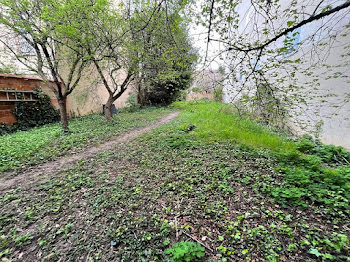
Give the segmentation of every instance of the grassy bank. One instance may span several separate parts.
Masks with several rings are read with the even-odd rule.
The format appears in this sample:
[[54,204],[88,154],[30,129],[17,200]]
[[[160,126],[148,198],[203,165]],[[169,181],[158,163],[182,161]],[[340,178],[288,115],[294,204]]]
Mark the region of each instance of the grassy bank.
[[30,165],[41,163],[41,162],[54,159],[60,156],[81,151],[87,146],[91,146],[97,143],[103,142],[128,130],[139,127],[143,127],[164,116],[170,112],[170,110],[161,108],[150,108],[134,112],[124,112],[117,115],[113,121],[107,122],[103,115],[91,115],[72,119],[69,124],[71,134],[67,135],[63,134],[59,123],[51,124],[25,131],[21,131],[0,137],[0,173],[7,170],[14,169]]
[[[237,118],[228,106],[214,103],[182,103],[175,106],[183,109],[176,120],[153,131],[132,142],[102,153],[90,160],[84,161],[37,184],[25,185],[0,196],[0,256],[17,261],[56,261],[60,259],[66,261],[254,261],[350,261],[349,230],[349,167],[347,163],[349,156],[342,148],[323,145],[308,138],[297,141],[270,132],[268,128],[247,119],[241,122],[238,130],[231,125],[238,125]],[[221,132],[218,127],[222,121],[229,126]]]
[[258,124],[251,120],[246,116],[239,116],[234,108],[230,105],[220,103],[208,102],[194,102],[190,103],[184,102],[177,102],[173,104],[175,108],[183,110],[183,114],[182,115],[185,125],[189,125],[193,124],[197,127],[193,133],[199,138],[205,141],[227,141],[247,145],[253,148],[263,148],[278,151],[287,151],[295,148],[295,144],[289,141],[286,136],[285,138],[271,132],[268,127]]
[[185,111],[182,115],[183,131],[192,126],[193,130],[192,134],[199,139],[206,142],[218,141],[223,142],[228,141],[235,144],[247,146],[250,152],[259,152],[272,159],[278,164],[275,169],[284,179],[279,184],[266,190],[282,204],[292,203],[300,206],[307,205],[308,201],[319,203],[326,207],[329,212],[336,211],[342,213],[349,208],[350,192],[350,153],[343,148],[331,145],[325,145],[318,141],[314,141],[311,137],[305,136],[297,140],[276,134],[268,127],[255,122],[246,116],[239,117],[232,106],[219,103],[195,102],[191,103],[177,102],[174,106]]

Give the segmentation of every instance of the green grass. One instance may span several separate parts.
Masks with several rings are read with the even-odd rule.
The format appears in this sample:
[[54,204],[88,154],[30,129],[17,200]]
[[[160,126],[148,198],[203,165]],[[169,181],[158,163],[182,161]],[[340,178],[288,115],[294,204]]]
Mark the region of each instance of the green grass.
[[150,108],[132,112],[124,112],[117,115],[113,121],[107,122],[102,115],[92,115],[71,119],[69,123],[71,134],[67,135],[62,133],[60,123],[51,124],[25,131],[20,131],[12,134],[0,136],[0,173],[4,171],[21,167],[40,163],[49,160],[54,159],[60,156],[81,151],[87,146],[91,146],[97,143],[103,142],[114,136],[116,136],[133,128],[145,126],[167,114],[171,110],[162,108]]
[[239,145],[248,146],[250,151],[259,150],[267,150],[263,153],[268,157],[275,160],[278,165],[275,169],[285,179],[275,186],[266,188],[266,192],[273,196],[282,205],[292,204],[305,207],[310,202],[314,202],[326,207],[326,212],[337,212],[343,215],[349,215],[350,187],[350,169],[348,164],[350,160],[350,153],[341,147],[330,145],[325,145],[306,136],[296,142],[286,136],[282,136],[272,132],[269,128],[250,119],[246,116],[240,117],[236,115],[233,106],[219,103],[201,101],[188,103],[184,102],[178,102],[173,105],[183,110],[181,117],[182,125],[181,130],[191,130],[192,135],[205,142],[233,142]]
[[267,127],[254,122],[246,116],[242,116],[242,118],[235,114],[232,106],[226,104],[211,102],[177,102],[173,104],[175,107],[183,110],[183,120],[187,125],[194,124],[196,128],[193,133],[198,137],[207,141],[228,141],[246,145],[255,148],[263,148],[278,151],[286,151],[294,149],[295,145],[284,137],[272,133]]

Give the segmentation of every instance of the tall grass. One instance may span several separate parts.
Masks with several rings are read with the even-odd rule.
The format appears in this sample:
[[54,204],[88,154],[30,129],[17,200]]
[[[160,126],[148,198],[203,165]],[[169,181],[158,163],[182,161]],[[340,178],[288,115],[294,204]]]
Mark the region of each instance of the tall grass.
[[182,118],[185,123],[195,125],[196,127],[193,133],[199,138],[209,141],[231,141],[257,148],[264,148],[276,151],[287,151],[295,149],[295,145],[286,138],[273,133],[265,126],[255,122],[246,116],[240,117],[231,105],[213,102],[195,101],[197,102],[177,102],[173,104],[174,107],[182,109]]

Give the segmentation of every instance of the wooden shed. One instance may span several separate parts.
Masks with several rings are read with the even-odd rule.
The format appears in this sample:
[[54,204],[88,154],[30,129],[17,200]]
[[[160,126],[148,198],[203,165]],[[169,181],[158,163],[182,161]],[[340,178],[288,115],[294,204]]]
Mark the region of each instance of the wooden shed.
[[49,89],[45,83],[41,78],[33,76],[29,76],[6,74],[0,74],[0,123],[11,124],[16,123],[16,119],[12,112],[14,108],[16,102],[35,102],[37,98],[36,94],[36,90],[40,89],[44,92],[51,98],[51,102],[53,106],[57,108],[58,104],[53,92]]

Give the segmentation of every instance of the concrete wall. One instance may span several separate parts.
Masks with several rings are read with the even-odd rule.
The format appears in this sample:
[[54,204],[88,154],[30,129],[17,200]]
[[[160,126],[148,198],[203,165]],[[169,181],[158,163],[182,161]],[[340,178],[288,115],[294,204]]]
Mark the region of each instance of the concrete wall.
[[[102,105],[108,100],[108,93],[103,84],[99,83],[97,79],[89,77],[87,73],[87,75],[67,99],[67,110],[70,116],[80,116],[95,113],[102,113]],[[37,77],[4,74],[0,74],[0,90],[18,90],[33,91],[37,89],[41,89],[49,96],[54,107],[58,110],[58,105],[57,100],[52,90],[48,88],[46,84],[41,79]],[[8,102],[0,101],[0,123],[11,124],[17,122],[12,112],[14,108],[14,102]],[[127,97],[134,91],[131,85],[115,103],[116,108],[121,108],[127,106]],[[0,99],[6,100],[6,95],[3,93],[0,93]]]
[[[5,42],[5,44],[0,41],[0,69],[10,69],[12,74],[20,74],[28,76],[35,76],[35,74],[29,70],[24,64],[18,61],[12,53],[6,46],[7,45],[11,47],[12,50],[21,56],[25,56],[30,61],[34,61],[33,53],[28,44],[16,34],[7,30],[4,25],[0,24],[0,34],[1,40]],[[29,62],[28,64],[31,66],[34,64]]]
[[198,100],[204,98],[213,101],[216,99],[214,94],[215,90],[220,90],[223,88],[224,76],[219,70],[202,70],[194,73],[194,80],[191,86],[187,91],[186,100],[189,101]]
[[[95,113],[102,113],[102,105],[108,100],[108,93],[103,84],[99,83],[96,79],[89,77],[87,74],[77,88],[68,96],[67,103],[67,110],[70,116],[80,116]],[[57,100],[54,94],[40,78],[36,77],[4,74],[0,74],[0,90],[18,90],[33,91],[37,89],[41,89],[49,96],[54,107],[58,110],[58,105]],[[14,109],[14,102],[8,102],[0,101],[0,123],[11,124],[15,123],[17,121],[11,111]],[[120,98],[114,103],[117,109],[127,106],[127,97],[134,91],[131,85]],[[6,96],[4,93],[0,93],[0,99],[6,100]]]
[[201,92],[192,92],[188,93],[186,97],[186,101],[193,101],[203,99],[207,99],[213,101],[214,101],[215,98],[213,93],[212,92],[208,92],[205,91]]

